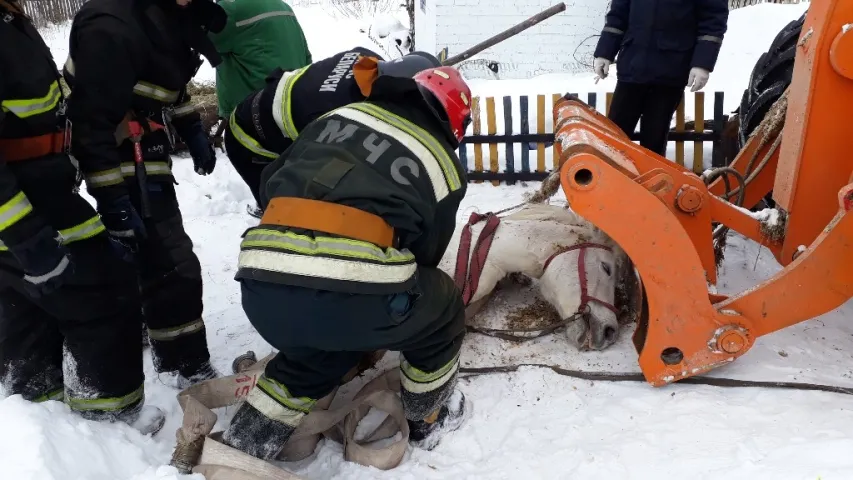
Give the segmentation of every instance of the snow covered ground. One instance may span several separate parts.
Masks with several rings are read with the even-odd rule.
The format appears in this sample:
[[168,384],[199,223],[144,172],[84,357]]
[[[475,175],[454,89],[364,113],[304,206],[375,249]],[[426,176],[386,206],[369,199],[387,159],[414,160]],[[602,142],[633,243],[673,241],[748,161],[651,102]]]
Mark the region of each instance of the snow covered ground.
[[[835,394],[753,389],[724,389],[676,384],[659,390],[644,384],[593,383],[568,378],[530,367],[516,374],[478,377],[463,380],[462,387],[475,404],[474,418],[431,453],[413,449],[399,467],[387,472],[343,462],[340,445],[323,442],[312,460],[285,466],[309,479],[441,479],[445,478],[532,479],[648,479],[671,478],[708,479],[829,480],[853,478],[853,436],[853,411],[849,397]],[[0,400],[0,477],[18,480],[201,480],[202,476],[180,476],[167,465],[181,416],[172,379],[156,376],[147,357],[146,401],[165,409],[170,417],[162,432],[150,439],[120,425],[106,425],[80,420],[59,403],[29,404],[14,396]],[[205,316],[213,360],[220,370],[228,372],[232,358],[252,348],[261,357],[271,350],[253,330],[241,310],[238,284],[233,281],[240,234],[255,221],[244,212],[252,197],[223,155],[212,177],[195,176],[188,159],[177,158],[175,168],[185,222],[203,266],[205,278]],[[728,367],[714,371],[714,375],[745,379],[817,382],[853,387],[853,308],[853,301],[833,312],[761,339],[750,353]],[[709,90],[725,90],[730,101],[739,97],[754,62],[781,26],[800,15],[805,6],[762,5],[734,11],[717,71],[712,75]],[[517,348],[475,335],[468,336],[463,362],[468,366],[514,363],[521,359],[560,363],[565,367],[601,371],[639,371],[627,330],[617,345],[604,352],[578,353],[556,334]],[[736,236],[730,242],[719,288],[723,292],[735,292],[768,277],[780,268],[769,253]],[[548,93],[612,89],[612,78],[595,86],[591,76],[551,76],[525,81],[473,81],[474,93],[490,95]],[[330,19],[318,9],[296,9],[317,58],[351,46],[353,25],[336,24],[337,39],[326,36]],[[533,184],[510,186],[472,185],[457,219],[464,221],[472,210],[496,210],[519,203],[524,193],[539,187]],[[48,37],[59,64],[63,62],[66,48],[60,33]],[[507,301],[496,302],[484,315],[506,315]],[[220,412],[220,427],[225,425],[233,411]]]

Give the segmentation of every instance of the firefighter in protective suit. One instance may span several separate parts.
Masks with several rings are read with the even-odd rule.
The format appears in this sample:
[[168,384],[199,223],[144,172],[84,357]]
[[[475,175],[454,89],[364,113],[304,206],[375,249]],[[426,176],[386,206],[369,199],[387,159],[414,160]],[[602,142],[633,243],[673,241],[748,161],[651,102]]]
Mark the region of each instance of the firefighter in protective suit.
[[235,415],[223,438],[228,445],[265,460],[274,458],[316,401],[329,394],[365,352],[387,349],[401,351],[402,402],[411,430],[410,442],[422,448],[433,449],[443,433],[459,429],[471,407],[456,388],[459,354],[465,332],[463,300],[451,277],[437,268],[454,231],[457,210],[467,188],[465,172],[455,152],[470,120],[470,90],[456,69],[440,66],[420,72],[411,79],[379,75],[372,84],[367,100],[336,109],[305,127],[288,151],[265,170],[262,199],[266,207],[259,226],[248,230],[241,245],[237,278],[241,282],[243,308],[254,327],[278,352]]
[[[184,227],[176,195],[170,155],[173,129],[188,147],[198,174],[210,174],[215,164],[215,153],[185,87],[202,63],[200,52],[215,65],[220,61],[206,33],[223,27],[225,20],[221,7],[209,1],[165,0],[92,0],[85,3],[75,17],[71,28],[69,57],[63,72],[72,90],[69,100],[69,117],[72,123],[72,149],[109,234],[126,248],[128,260],[136,264],[142,298],[143,314],[157,372],[176,372],[180,389],[218,375],[210,363],[203,318],[201,266]],[[141,155],[134,155],[137,140]]]
[[91,205],[77,193],[78,171],[67,153],[69,136],[59,75],[50,51],[16,1],[0,0],[0,167],[0,381],[7,395],[19,394],[30,401],[61,400],[88,419],[126,422],[148,434],[162,427],[163,413],[154,407],[141,408],[144,400],[142,350],[139,340],[139,299],[133,269],[115,254],[104,225]]
[[[264,168],[277,158],[292,144],[293,140],[308,124],[327,112],[352,103],[364,100],[364,95],[355,78],[353,68],[361,57],[370,57],[377,60],[377,74],[411,78],[414,74],[427,68],[440,66],[439,60],[426,52],[414,52],[393,61],[386,62],[376,53],[360,46],[329,57],[297,70],[286,72],[278,68],[268,77],[264,88],[246,97],[230,114],[224,134],[224,144],[231,163],[251,190],[256,202],[260,205],[261,174]],[[263,213],[259,209],[251,214],[259,217]]]

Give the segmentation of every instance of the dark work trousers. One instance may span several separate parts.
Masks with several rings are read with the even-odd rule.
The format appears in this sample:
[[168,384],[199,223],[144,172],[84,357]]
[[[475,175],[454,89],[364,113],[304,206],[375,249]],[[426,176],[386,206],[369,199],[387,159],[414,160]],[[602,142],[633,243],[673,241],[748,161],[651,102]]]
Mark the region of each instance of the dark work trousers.
[[225,126],[224,137],[224,144],[228,158],[237,172],[250,189],[255,200],[258,206],[261,206],[260,196],[261,184],[261,175],[265,167],[270,164],[272,160],[255,154],[240,144],[234,137],[229,124]]
[[677,87],[665,85],[651,85],[617,82],[612,99],[608,118],[614,122],[626,134],[631,135],[640,120],[640,145],[662,156],[666,156],[667,141],[673,115],[681,102],[684,92],[684,87]]
[[[172,178],[168,176],[148,176],[148,186],[151,208],[150,217],[143,218],[146,229],[147,238],[140,242],[136,258],[144,321],[148,328],[149,340],[152,348],[155,368],[159,372],[172,372],[177,371],[186,376],[194,374],[209,358],[205,327],[202,317],[203,305],[202,300],[203,288],[200,263],[193,250],[193,243],[185,231]],[[143,215],[137,178],[133,176],[126,179],[131,195],[131,201],[139,214]]]
[[242,298],[244,311],[261,336],[279,352],[266,368],[265,376],[285,385],[292,396],[319,399],[329,394],[351,368],[355,367],[364,353],[385,349],[399,351],[412,366],[425,372],[434,372],[451,362],[460,351],[465,331],[464,307],[461,294],[449,276],[436,268],[418,268],[418,282],[409,292],[392,295],[363,295],[326,291],[247,280],[242,280]]
[[[28,400],[61,399],[64,386],[66,400],[73,409],[90,414],[90,418],[98,419],[111,416],[141,404],[143,380],[142,346],[139,340],[140,300],[133,266],[118,259],[105,233],[89,239],[71,243],[68,247],[73,267],[73,276],[57,290],[49,294],[35,297],[25,289],[22,274],[13,267],[15,263],[5,251],[0,256],[0,377],[6,394],[20,394]],[[102,408],[105,401],[117,408]],[[63,357],[66,369],[63,376]]]

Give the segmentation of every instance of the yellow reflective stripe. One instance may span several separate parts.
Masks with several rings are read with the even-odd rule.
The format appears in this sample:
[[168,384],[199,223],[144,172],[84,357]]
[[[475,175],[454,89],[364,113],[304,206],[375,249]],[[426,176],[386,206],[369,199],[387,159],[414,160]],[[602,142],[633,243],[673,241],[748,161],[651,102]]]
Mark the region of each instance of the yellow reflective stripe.
[[295,125],[291,112],[291,97],[293,88],[296,82],[307,70],[311,66],[307,66],[300,69],[290,72],[285,73],[279,81],[273,101],[273,118],[284,136],[291,139],[296,139],[299,133]]
[[123,409],[141,401],[144,397],[144,385],[127,395],[121,397],[103,398],[83,398],[67,397],[66,402],[72,409],[80,411],[90,411],[94,410],[105,411],[115,411]]
[[[106,229],[99,216],[96,215],[82,223],[59,231],[60,242],[65,245],[93,237],[105,231]],[[0,240],[0,251],[7,251],[8,247]]]
[[169,90],[151,83],[142,81],[139,81],[133,88],[134,93],[138,95],[160,101],[166,103],[171,103],[177,101],[179,94],[179,92]]
[[204,325],[203,319],[200,318],[191,322],[175,327],[159,329],[148,329],[149,339],[157,341],[171,341],[183,336],[195,333],[203,329]]
[[61,90],[58,82],[54,80],[51,84],[46,95],[38,98],[28,99],[5,100],[0,103],[3,111],[8,111],[13,113],[20,118],[26,118],[50,111],[56,108],[60,101],[61,97]]
[[[171,175],[172,173],[170,166],[167,162],[158,162],[146,161],[144,164],[147,175]],[[130,177],[135,176],[136,169],[134,162],[124,162],[120,164],[120,171],[124,177]]]
[[273,159],[277,158],[279,155],[263,148],[259,143],[251,137],[237,124],[235,114],[236,110],[231,113],[229,123],[233,136],[243,147],[256,154]]
[[619,35],[623,35],[624,31],[621,30],[614,27],[605,26],[603,29],[603,33],[611,33]]
[[[90,188],[98,188],[121,184],[126,178],[135,176],[135,164],[132,162],[122,162],[120,167],[93,173],[85,176],[87,184]],[[171,175],[172,173],[170,166],[167,162],[144,162],[147,175]]]
[[193,104],[189,102],[186,102],[174,108],[173,113],[173,118],[178,118],[195,112],[197,107]]
[[65,229],[59,231],[62,244],[67,244],[86,239],[91,238],[105,231],[106,229],[99,216],[94,216],[88,220],[75,226]]
[[263,373],[257,381],[257,387],[279,403],[287,408],[301,412],[308,413],[315,404],[316,400],[306,397],[294,397],[289,391],[285,385],[265,376]]
[[357,259],[346,259],[304,255],[282,251],[253,249],[241,251],[238,258],[238,269],[259,270],[281,274],[343,281],[358,282],[374,284],[396,285],[409,281],[417,271],[417,264],[413,262],[400,264],[392,263],[373,263]]
[[401,264],[415,262],[415,256],[409,252],[404,253],[392,248],[383,250],[375,245],[367,242],[343,238],[318,236],[314,238],[289,232],[282,232],[270,229],[256,228],[249,231],[241,243],[241,248],[249,247],[270,248],[299,253],[305,255],[330,255],[393,264]]
[[21,191],[14,196],[0,207],[0,231],[3,231],[15,224],[32,211],[32,206],[25,194]]
[[446,384],[458,370],[459,364],[459,352],[453,359],[435,372],[425,372],[412,366],[409,362],[403,359],[400,366],[401,372],[401,384],[404,389],[413,393],[424,393],[434,391]]
[[428,132],[410,121],[399,116],[389,111],[372,104],[366,103],[358,103],[349,105],[349,107],[366,113],[378,119],[386,122],[407,133],[413,137],[426,147],[438,161],[444,173],[445,178],[451,191],[457,190],[462,187],[462,183],[455,166],[455,163],[442,145]]
[[63,387],[58,389],[39,396],[33,399],[32,398],[32,402],[37,403],[48,401],[64,401],[64,391]]
[[91,174],[85,175],[85,177],[88,187],[93,188],[97,188],[115,185],[122,183],[124,180],[121,170],[117,168],[95,172]]

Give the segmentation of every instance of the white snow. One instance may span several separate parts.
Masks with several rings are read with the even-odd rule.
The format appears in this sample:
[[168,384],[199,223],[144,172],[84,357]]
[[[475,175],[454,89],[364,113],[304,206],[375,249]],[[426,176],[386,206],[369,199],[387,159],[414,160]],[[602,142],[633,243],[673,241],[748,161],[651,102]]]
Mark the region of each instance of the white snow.
[[[853,478],[853,414],[848,397],[828,393],[750,389],[725,389],[674,384],[658,390],[646,384],[620,384],[574,380],[540,369],[526,368],[517,373],[464,379],[460,386],[475,404],[474,416],[463,429],[447,437],[434,452],[412,450],[398,468],[385,472],[342,461],[341,446],[323,441],[314,459],[285,466],[310,479],[576,478],[581,479],[783,479],[824,480]],[[180,476],[167,465],[180,419],[173,379],[155,375],[146,353],[146,401],[165,409],[169,418],[163,431],[152,439],[143,437],[128,427],[82,421],[60,403],[28,404],[16,395],[0,400],[0,477],[18,480],[201,480],[201,476]],[[195,176],[188,158],[176,158],[175,170],[185,223],[203,267],[205,283],[205,317],[213,360],[218,369],[228,372],[232,358],[251,348],[263,357],[271,348],[256,334],[242,312],[238,285],[233,279],[241,233],[256,222],[244,212],[252,197],[223,155],[212,177]],[[743,379],[812,382],[853,387],[853,301],[837,310],[760,339],[748,354],[711,375]],[[557,334],[510,348],[493,339],[470,335],[465,346],[463,364],[481,366],[526,362],[554,363],[581,370],[638,372],[635,350],[626,331],[615,346],[603,352],[578,353]],[[762,5],[733,11],[717,71],[712,76],[708,91],[725,90],[729,106],[736,105],[754,62],[781,26],[801,15],[804,5]],[[735,293],[770,277],[780,269],[769,252],[739,237],[731,237],[717,288],[722,293]],[[334,35],[328,35],[332,18],[313,7],[296,9],[316,59],[351,46],[359,37],[357,21],[335,20]],[[476,94],[499,95],[574,91],[584,93],[594,87],[591,74],[573,77],[552,75],[527,81],[478,81],[473,84]],[[472,184],[457,218],[465,221],[472,210],[496,210],[520,203],[524,193],[539,187],[538,183],[497,187],[487,184]],[[498,297],[485,314],[502,318],[524,299],[524,292],[508,291]],[[45,32],[59,64],[63,63],[67,49],[61,27]],[[234,410],[220,413],[220,428],[226,424]],[[597,86],[612,90],[612,78]],[[392,366],[395,359],[387,357],[383,365]]]

